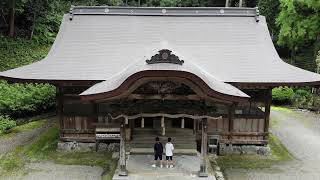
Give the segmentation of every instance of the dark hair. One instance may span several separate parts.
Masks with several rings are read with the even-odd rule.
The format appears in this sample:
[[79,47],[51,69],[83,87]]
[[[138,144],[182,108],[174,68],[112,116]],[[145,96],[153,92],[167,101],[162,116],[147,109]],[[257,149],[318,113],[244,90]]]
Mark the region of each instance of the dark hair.
[[171,142],[171,138],[169,136],[168,141],[169,142]]
[[159,137],[156,137],[155,140],[158,141],[159,141]]

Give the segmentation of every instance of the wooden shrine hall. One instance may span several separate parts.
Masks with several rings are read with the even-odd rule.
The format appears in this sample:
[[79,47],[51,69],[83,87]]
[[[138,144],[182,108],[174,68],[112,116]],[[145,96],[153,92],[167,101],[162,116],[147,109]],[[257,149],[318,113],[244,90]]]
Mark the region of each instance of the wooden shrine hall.
[[320,75],[289,65],[281,60],[270,37],[265,17],[260,15],[257,8],[170,8],[132,7],[72,7],[69,14],[64,15],[58,35],[49,53],[44,59],[29,65],[13,69],[0,73],[1,78],[14,83],[50,83],[57,87],[57,104],[60,126],[60,139],[63,143],[72,141],[94,143],[104,139],[120,139],[120,164],[125,175],[125,151],[132,153],[152,153],[154,138],[158,135],[163,142],[168,137],[172,137],[178,153],[194,154],[199,150],[205,158],[209,138],[215,138],[218,145],[252,145],[263,146],[268,144],[268,135],[272,88],[280,86],[319,86]]

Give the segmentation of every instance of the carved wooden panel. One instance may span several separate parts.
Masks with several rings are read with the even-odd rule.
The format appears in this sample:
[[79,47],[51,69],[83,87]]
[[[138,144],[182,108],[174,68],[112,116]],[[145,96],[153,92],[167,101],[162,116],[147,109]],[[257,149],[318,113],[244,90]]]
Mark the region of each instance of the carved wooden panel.
[[170,81],[152,81],[143,85],[136,89],[133,93],[136,94],[171,94],[184,95],[195,94],[195,93],[191,88],[186,85],[182,83]]

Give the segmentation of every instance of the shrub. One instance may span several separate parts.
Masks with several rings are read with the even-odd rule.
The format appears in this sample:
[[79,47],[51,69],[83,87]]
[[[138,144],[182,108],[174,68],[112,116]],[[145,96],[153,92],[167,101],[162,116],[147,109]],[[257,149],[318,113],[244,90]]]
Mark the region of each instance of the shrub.
[[13,120],[12,120],[7,116],[0,116],[0,134],[6,132],[12,128],[16,126],[16,122]]
[[[4,115],[8,115],[12,118],[23,117],[21,116],[38,114],[50,108],[54,107],[55,101],[55,89],[53,86],[46,84],[9,84],[4,81],[0,81],[0,114]],[[3,71],[14,68],[29,64],[34,62],[40,60],[45,57],[50,48],[51,44],[42,44],[35,41],[32,41],[20,38],[10,38],[0,35],[0,71]]]
[[55,106],[55,89],[53,86],[46,84],[9,84],[4,81],[0,81],[0,114],[10,115],[10,117],[21,117],[21,116],[37,114],[40,112],[46,111],[51,108]]
[[293,105],[299,108],[308,108],[312,106],[313,97],[310,91],[309,91],[302,89],[297,89],[295,92],[295,93],[293,97]]
[[278,88],[274,88],[272,91],[272,99],[273,103],[282,105],[287,104],[291,104],[293,99],[294,93],[293,89],[292,88],[284,87],[280,87]]

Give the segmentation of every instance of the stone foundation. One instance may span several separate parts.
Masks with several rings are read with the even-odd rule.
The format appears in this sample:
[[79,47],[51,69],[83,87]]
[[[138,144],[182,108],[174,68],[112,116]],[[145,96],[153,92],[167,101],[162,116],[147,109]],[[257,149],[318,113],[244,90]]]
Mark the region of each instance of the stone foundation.
[[[79,151],[83,152],[94,151],[96,150],[96,144],[94,143],[85,143],[73,141],[74,142],[58,142],[57,152],[58,151]],[[120,144],[118,143],[99,143],[98,151],[118,152],[119,152],[120,146]]]
[[269,146],[265,146],[247,145],[235,145],[219,144],[219,155],[258,155],[267,156],[271,155],[271,150]]

